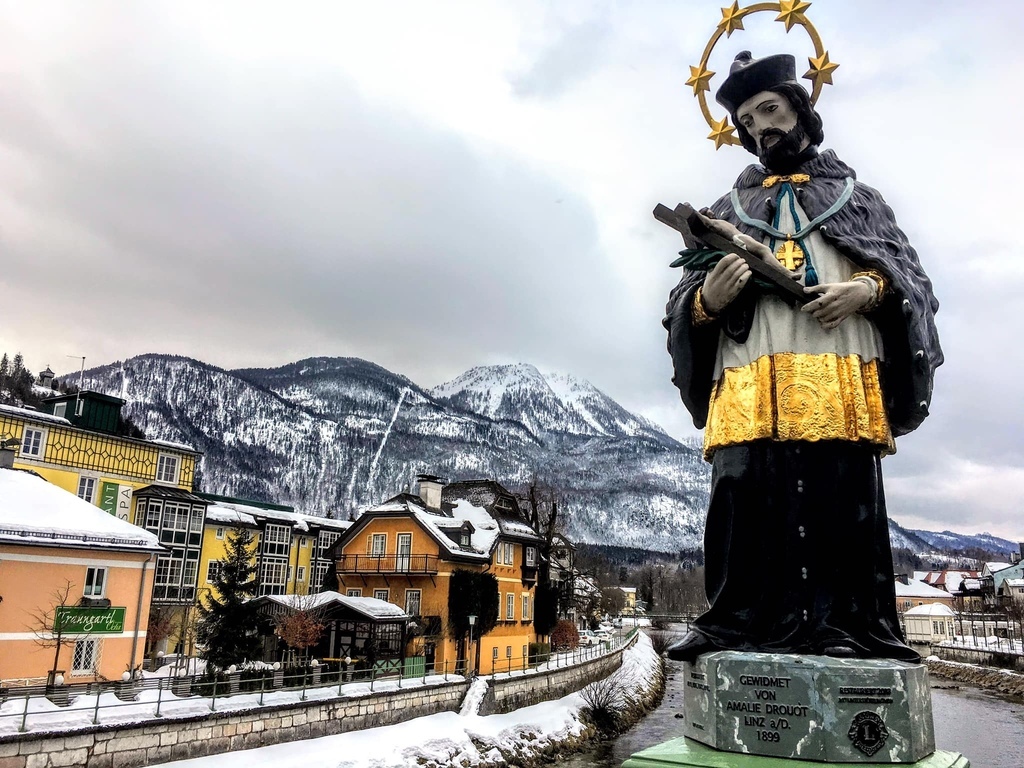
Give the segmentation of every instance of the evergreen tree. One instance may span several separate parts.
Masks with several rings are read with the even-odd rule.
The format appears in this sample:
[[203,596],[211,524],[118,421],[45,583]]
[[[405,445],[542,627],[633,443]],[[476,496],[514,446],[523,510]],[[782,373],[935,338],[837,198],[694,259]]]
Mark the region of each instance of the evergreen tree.
[[205,647],[204,658],[213,665],[223,669],[233,664],[256,658],[261,648],[261,639],[258,633],[260,621],[253,604],[248,600],[256,595],[254,536],[248,528],[236,528],[228,536],[227,559],[223,561],[218,575],[212,582],[216,596],[209,593],[199,606],[200,618],[196,638]]
[[[493,630],[497,623],[499,614],[499,599],[498,582],[494,574],[460,569],[455,569],[450,580],[448,607],[448,619],[449,627],[457,641],[457,659],[465,659],[465,644],[469,631],[468,615],[477,616],[473,631],[474,640]],[[480,643],[476,642],[476,664],[474,668],[479,669]]]

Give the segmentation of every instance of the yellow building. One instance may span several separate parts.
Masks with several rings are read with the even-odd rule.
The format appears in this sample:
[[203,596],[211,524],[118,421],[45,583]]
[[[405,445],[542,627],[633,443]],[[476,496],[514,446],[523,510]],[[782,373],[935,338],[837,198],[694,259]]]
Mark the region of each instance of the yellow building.
[[191,491],[198,452],[187,446],[120,435],[122,399],[84,390],[76,395],[61,395],[45,399],[42,411],[0,404],[0,443],[15,447],[14,467],[33,470],[50,482],[124,520],[131,520],[135,491],[152,484]]
[[254,533],[254,555],[260,595],[304,595],[319,592],[331,561],[326,553],[351,523],[297,512],[293,507],[202,493],[193,495],[180,490],[150,486],[138,492],[136,523],[152,532],[172,551],[167,567],[159,571],[154,588],[154,605],[164,610],[170,625],[167,636],[154,637],[149,647],[149,653],[168,652],[195,654],[195,623],[198,617],[196,607],[213,589],[212,585],[221,563],[226,559],[229,537],[234,530],[249,529]]
[[68,683],[118,679],[141,663],[157,555],[161,552],[156,537],[89,504],[28,471],[0,468],[0,686],[39,683],[59,673]]
[[415,618],[416,632],[408,654],[423,657],[427,668],[454,669],[458,664],[456,642],[447,627],[448,601],[452,573],[458,569],[492,573],[498,581],[499,607],[498,624],[482,637],[473,639],[480,647],[467,650],[471,661],[478,649],[481,673],[520,667],[536,637],[532,624],[541,538],[523,517],[514,496],[497,482],[486,480],[443,484],[435,477],[420,478],[419,495],[403,494],[365,512],[342,537],[335,549],[339,592],[352,597],[372,597],[393,603]]

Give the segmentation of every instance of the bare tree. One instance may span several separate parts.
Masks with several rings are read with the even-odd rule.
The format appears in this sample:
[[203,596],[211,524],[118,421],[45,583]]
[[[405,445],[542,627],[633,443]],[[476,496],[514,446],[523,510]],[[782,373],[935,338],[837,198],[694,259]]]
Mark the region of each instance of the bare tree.
[[69,580],[65,580],[64,585],[54,590],[51,594],[51,599],[48,605],[40,608],[31,614],[32,618],[31,628],[35,637],[35,643],[41,647],[54,649],[53,663],[48,675],[48,684],[52,684],[57,675],[61,651],[66,647],[70,646],[76,641],[65,635],[63,626],[59,620],[60,609],[67,607],[71,599],[71,595],[76,585]]
[[300,657],[304,660],[310,647],[314,646],[321,640],[325,627],[323,620],[323,610],[318,607],[315,597],[309,596],[296,597],[294,610],[289,610],[278,617],[275,623],[275,632],[285,643],[288,647],[298,651]]

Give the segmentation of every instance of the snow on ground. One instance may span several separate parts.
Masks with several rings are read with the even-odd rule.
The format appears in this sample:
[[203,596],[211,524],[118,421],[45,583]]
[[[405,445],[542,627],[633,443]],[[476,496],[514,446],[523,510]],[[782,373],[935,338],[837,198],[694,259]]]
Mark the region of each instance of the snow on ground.
[[[140,690],[137,701],[123,702],[111,691],[100,694],[98,714],[100,725],[132,723],[154,718],[159,698],[160,715],[163,720],[206,714],[211,711],[211,698],[197,696],[179,697],[168,690],[147,689]],[[31,732],[58,731],[65,732],[92,726],[97,703],[95,694],[75,696],[70,706],[60,707],[43,697],[31,697],[27,699],[28,712],[26,720],[27,730]],[[9,699],[0,705],[0,734],[17,733],[20,727],[26,706],[26,699],[11,691]],[[246,710],[260,707],[260,693],[255,693],[219,697],[214,704],[216,711]],[[263,695],[263,705],[288,704],[302,701],[302,690],[268,691]],[[305,700],[333,699],[339,695],[338,685],[306,689]],[[446,677],[438,675],[401,680],[401,689],[406,689],[443,683]],[[362,696],[371,693],[370,683],[347,683],[341,687],[341,696]],[[398,689],[398,682],[396,678],[374,681],[373,693]],[[456,675],[448,675],[448,680],[457,679]]]
[[488,684],[486,678],[480,677],[473,681],[464,698],[460,712],[460,716],[469,716],[478,714],[481,705],[488,689]]
[[[303,741],[283,744],[166,764],[171,768],[310,768],[419,768],[429,761],[456,766],[500,762],[502,752],[526,754],[543,751],[549,744],[580,735],[585,727],[580,718],[583,701],[578,692],[559,699],[531,706],[506,714],[485,716],[447,712],[419,718],[398,724]],[[646,690],[657,677],[660,661],[646,635],[641,634],[636,644],[624,652],[622,666],[612,676],[633,691]]]

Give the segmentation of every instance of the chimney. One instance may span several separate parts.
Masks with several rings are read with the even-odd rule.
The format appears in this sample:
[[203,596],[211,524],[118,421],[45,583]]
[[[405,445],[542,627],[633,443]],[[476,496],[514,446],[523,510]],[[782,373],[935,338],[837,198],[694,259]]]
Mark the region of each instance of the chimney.
[[428,509],[440,511],[441,507],[441,496],[443,485],[443,481],[438,476],[423,474],[417,476],[418,484],[418,494],[424,502]]
[[899,582],[904,585],[908,585],[909,581],[909,577],[905,574],[895,574],[895,579]]

